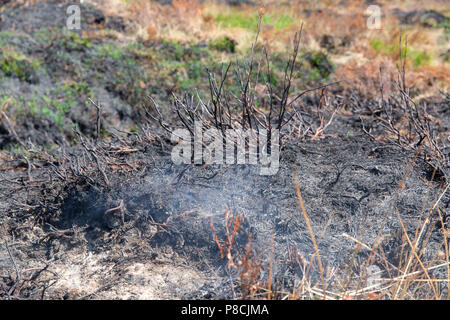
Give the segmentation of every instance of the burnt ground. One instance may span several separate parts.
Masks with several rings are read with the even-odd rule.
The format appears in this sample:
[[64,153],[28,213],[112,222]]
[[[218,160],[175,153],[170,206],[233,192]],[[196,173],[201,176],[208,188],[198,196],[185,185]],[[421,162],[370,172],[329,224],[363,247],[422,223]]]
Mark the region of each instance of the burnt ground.
[[[34,168],[30,172],[2,172],[1,197],[1,232],[3,241],[7,239],[22,280],[15,279],[13,264],[3,243],[0,263],[1,273],[11,274],[11,278],[3,278],[3,286],[12,285],[14,279],[19,282],[13,297],[65,299],[190,298],[196,299],[229,298],[241,295],[240,276],[221,258],[211,225],[211,220],[219,240],[225,239],[224,214],[229,209],[235,216],[242,215],[243,224],[237,234],[232,255],[239,257],[243,248],[250,243],[255,260],[261,261],[263,268],[257,280],[267,279],[270,254],[273,247],[273,284],[280,291],[291,291],[304,275],[304,265],[315,252],[297,199],[293,175],[297,174],[305,206],[314,232],[319,239],[319,250],[330,288],[334,288],[345,270],[353,269],[353,277],[360,278],[370,251],[363,248],[354,257],[356,244],[343,234],[347,234],[372,247],[381,229],[381,245],[388,262],[398,266],[402,248],[402,229],[394,207],[399,211],[407,231],[413,236],[424,206],[433,205],[440,196],[439,206],[444,217],[448,214],[450,198],[444,191],[442,180],[428,184],[433,168],[419,158],[400,189],[399,184],[415,155],[395,147],[372,142],[364,137],[345,138],[329,137],[309,143],[289,143],[283,148],[279,172],[273,176],[260,176],[258,166],[175,166],[167,153],[170,146],[162,142],[127,141],[119,144],[86,145],[88,149],[102,150],[114,155],[108,168],[96,167],[86,150],[79,149],[65,150],[57,159],[49,157],[34,162]],[[427,229],[428,240],[423,255],[423,261],[438,261],[443,242],[439,217],[435,212]],[[382,258],[376,257],[372,263],[380,268],[387,277],[388,268]],[[312,286],[320,280],[316,264],[310,274]],[[429,272],[437,278],[445,278],[446,268],[439,268]],[[442,284],[441,292],[445,295],[446,287]],[[15,165],[6,158],[6,164]],[[109,210],[121,206],[125,209]]]
[[[272,288],[279,299],[299,288],[299,283],[322,287],[318,259],[313,259],[314,248],[296,191],[294,176],[298,178],[302,199],[317,242],[328,291],[336,293],[366,285],[367,266],[377,266],[381,278],[393,278],[401,274],[397,267],[404,264],[408,249],[401,223],[412,240],[423,217],[430,213],[430,219],[417,246],[426,267],[442,264],[445,237],[442,232],[448,225],[450,195],[447,189],[449,174],[448,162],[432,158],[426,147],[419,155],[392,140],[378,138],[377,125],[373,124],[372,136],[364,132],[379,114],[378,102],[351,95],[348,101],[358,101],[351,109],[337,113],[334,121],[319,139],[286,138],[280,156],[280,169],[274,176],[261,176],[257,165],[175,165],[171,159],[172,144],[155,122],[131,134],[124,131],[142,119],[131,106],[134,96],[123,91],[141,72],[128,65],[123,83],[111,83],[102,79],[94,79],[87,84],[95,89],[92,98],[101,98],[104,107],[102,129],[109,134],[103,139],[95,140],[96,124],[95,108],[84,102],[89,94],[81,92],[63,131],[51,118],[10,116],[18,110],[7,110],[11,121],[2,120],[0,128],[1,147],[9,147],[20,142],[26,147],[22,152],[0,152],[0,299],[233,299],[248,295],[246,281],[267,288],[268,276],[272,274]],[[57,85],[66,74],[63,69],[74,70],[86,56],[95,56],[94,48],[80,40],[75,48],[67,47],[64,37],[48,39],[33,46],[29,37],[13,35],[11,41],[30,55],[49,59],[47,72],[29,71],[26,77],[2,77],[0,89],[9,96],[56,95],[45,90]],[[46,5],[59,12],[65,8],[51,1],[41,7],[12,9],[2,16],[0,31],[8,31],[17,24],[33,29],[45,20],[58,25],[58,21],[45,16],[49,11]],[[447,137],[450,120],[448,95],[428,103],[436,132]],[[224,247],[231,215],[243,218],[231,250],[236,268],[221,253],[217,240]],[[89,79],[97,72],[108,74],[123,67],[103,56],[91,73],[74,75]],[[94,8],[89,8],[91,19],[111,23],[111,29],[125,29],[127,24],[119,18],[105,17]],[[305,98],[303,118],[312,123],[317,122],[313,99]],[[447,279],[447,269],[443,266],[428,271],[431,277]],[[251,269],[260,271],[250,280],[244,273],[247,261],[252,261]],[[430,297],[428,286],[417,286],[415,297]],[[439,282],[439,297],[447,297],[447,282]],[[15,16],[14,10],[25,10],[25,15]],[[16,120],[15,132],[10,128],[12,119]],[[74,122],[80,131],[70,130]],[[380,253],[372,256],[369,247]],[[440,209],[443,225],[435,207]],[[67,51],[70,55],[57,55]]]

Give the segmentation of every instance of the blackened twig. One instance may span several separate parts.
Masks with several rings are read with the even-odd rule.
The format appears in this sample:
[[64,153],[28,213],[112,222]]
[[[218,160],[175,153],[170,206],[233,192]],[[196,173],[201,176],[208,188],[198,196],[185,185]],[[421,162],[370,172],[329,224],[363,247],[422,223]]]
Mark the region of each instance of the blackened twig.
[[21,272],[20,272],[16,263],[11,253],[7,240],[5,240],[5,243],[8,254],[13,265],[15,269],[16,274],[16,278],[15,282],[11,288],[9,290],[7,294],[8,294],[9,299],[10,299],[19,282],[21,281],[22,277]]

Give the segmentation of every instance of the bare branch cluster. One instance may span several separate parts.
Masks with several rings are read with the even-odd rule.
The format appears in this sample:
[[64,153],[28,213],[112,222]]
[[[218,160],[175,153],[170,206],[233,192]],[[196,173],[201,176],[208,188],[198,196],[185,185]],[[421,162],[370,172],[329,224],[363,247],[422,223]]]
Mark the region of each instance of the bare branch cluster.
[[[400,39],[400,63],[398,67],[398,77],[394,84],[396,92],[386,95],[381,79],[380,82],[380,99],[376,105],[369,103],[363,107],[369,117],[369,121],[364,121],[364,112],[360,115],[363,131],[375,140],[378,140],[374,132],[378,131],[384,133],[384,140],[408,150],[417,150],[422,147],[427,160],[432,160],[443,167],[449,167],[449,138],[444,136],[438,117],[431,114],[429,108],[429,104],[425,101],[417,103],[411,98],[410,91],[406,83],[405,70],[405,60],[407,49],[407,40],[402,44],[402,39]],[[442,93],[448,104],[449,100],[445,93]],[[383,71],[380,67],[380,80],[382,76]]]
[[[297,64],[303,26],[295,33],[293,41],[293,48],[285,67],[282,82],[275,88],[273,82],[273,75],[268,49],[263,45],[261,54],[257,55],[256,50],[261,27],[262,16],[260,16],[256,35],[248,61],[223,64],[219,79],[211,70],[207,69],[210,96],[207,101],[201,98],[197,90],[194,94],[185,93],[181,98],[173,93],[173,109],[178,119],[189,132],[194,135],[194,122],[201,121],[204,129],[215,128],[225,136],[225,130],[230,129],[254,130],[258,132],[262,129],[267,130],[269,136],[273,129],[279,130],[282,137],[293,130],[280,131],[292,120],[302,121],[295,104],[306,94],[322,88],[322,94],[330,84],[307,90],[291,95],[294,73]],[[153,110],[146,108],[147,117],[158,121],[161,126],[170,133],[172,131],[166,122],[161,109],[153,98],[148,97],[154,106]],[[305,134],[318,137],[333,119],[333,115],[327,122],[322,116],[319,128]],[[227,84],[233,72],[238,84],[231,88]]]

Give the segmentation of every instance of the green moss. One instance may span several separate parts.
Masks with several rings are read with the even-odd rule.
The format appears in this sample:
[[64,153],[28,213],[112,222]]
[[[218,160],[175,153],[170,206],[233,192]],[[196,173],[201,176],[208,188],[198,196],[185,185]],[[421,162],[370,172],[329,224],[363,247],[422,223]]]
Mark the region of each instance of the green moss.
[[42,97],[45,103],[41,108],[41,112],[42,116],[54,120],[56,124],[60,127],[62,127],[63,121],[66,113],[70,108],[71,106],[69,104],[63,103],[55,99],[52,99],[44,95],[43,97]]
[[37,80],[36,71],[39,66],[38,61],[27,58],[26,56],[7,47],[2,47],[0,53],[0,71],[7,76],[14,76],[18,78],[23,81],[33,82],[33,81]]
[[174,54],[175,60],[180,61],[184,59],[185,55],[185,48],[180,44],[175,42],[174,44],[173,42],[174,48]]
[[232,39],[226,36],[223,36],[210,43],[210,47],[219,51],[229,52],[230,53],[234,53],[236,48],[237,42]]
[[335,67],[326,54],[320,51],[312,51],[314,52],[309,52],[303,55],[303,59],[307,61],[310,67],[309,77],[311,81],[312,80],[328,79],[330,74],[335,68]]
[[207,66],[205,62],[199,61],[195,61],[184,66],[186,72],[180,74],[178,80],[180,88],[184,90],[190,90],[194,88],[199,86],[205,80],[207,75],[205,70]]
[[9,149],[2,149],[2,151],[6,151],[11,153],[12,154],[20,154],[24,156],[26,158],[32,158],[33,156],[30,152],[21,146],[20,144],[16,143],[17,144],[13,144]]
[[162,87],[171,88],[171,90],[191,90],[195,88],[201,91],[208,85],[207,78],[206,68],[214,64],[214,57],[209,48],[201,45],[193,44],[185,44],[172,41],[164,40],[157,46],[153,47],[154,59],[150,65],[145,68],[145,73],[150,82],[146,82],[148,91],[162,92],[158,88]]
[[85,81],[81,81],[79,82],[72,82],[64,84],[63,86],[58,90],[63,92],[66,97],[71,98],[79,98],[84,96],[87,97],[92,98],[93,96],[91,88],[87,82]]
[[34,94],[31,101],[28,101],[27,106],[28,104],[28,109],[33,116],[37,116],[39,113],[39,107],[36,96]]
[[61,47],[62,47],[69,51],[83,51],[92,46],[92,41],[88,38],[83,36],[81,37],[76,33],[68,32],[70,33],[65,33],[59,40]]
[[100,45],[95,48],[98,54],[102,55],[103,56],[107,56],[112,58],[116,60],[122,59],[124,56],[123,48],[121,48],[113,44],[104,44]]
[[13,107],[18,105],[19,104],[17,100],[12,96],[7,95],[7,94],[4,93],[0,95],[0,110],[4,110],[5,111],[8,107],[13,106]]
[[18,38],[23,38],[27,36],[23,33],[18,32],[14,31],[1,31],[0,34],[0,46],[5,46],[10,44],[13,39]]
[[40,28],[35,31],[34,32],[32,36],[35,40],[43,44],[48,45],[51,41],[55,40],[55,35],[60,35],[67,34],[65,35],[69,34],[61,29],[63,28],[57,27],[53,27],[51,28]]
[[53,120],[62,130],[63,126],[64,120],[72,107],[79,103],[83,103],[87,101],[87,97],[93,97],[90,86],[84,81],[74,82],[67,83],[55,89],[50,89],[43,95],[32,94],[31,98],[21,100],[17,107],[18,110],[22,110],[23,116],[41,117]]

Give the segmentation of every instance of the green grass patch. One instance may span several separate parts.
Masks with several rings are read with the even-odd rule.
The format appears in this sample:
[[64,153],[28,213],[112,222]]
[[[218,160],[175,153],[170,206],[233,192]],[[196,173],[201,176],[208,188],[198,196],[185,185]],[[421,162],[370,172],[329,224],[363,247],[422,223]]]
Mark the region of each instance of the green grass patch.
[[81,37],[76,33],[68,32],[70,33],[65,33],[63,37],[61,38],[60,43],[62,47],[69,51],[83,51],[92,46],[92,43],[90,39],[86,37],[82,36]]
[[30,99],[22,99],[17,104],[17,109],[24,111],[20,114],[26,115],[30,115],[33,117],[41,117],[53,120],[62,130],[65,117],[72,107],[79,103],[85,103],[88,97],[92,98],[93,94],[89,85],[83,81],[78,82],[72,82],[66,83],[55,89],[47,90],[46,94],[40,95],[33,94]]
[[60,101],[56,99],[51,98],[45,95],[42,98],[44,102],[43,106],[41,108],[41,115],[47,118],[53,119],[58,126],[62,128],[65,115],[70,109],[74,102],[75,101]]
[[234,53],[235,52],[237,43],[232,39],[226,36],[223,36],[213,41],[209,44],[210,48],[212,48],[216,50],[230,53]]
[[13,107],[18,105],[18,101],[12,96],[7,95],[6,93],[2,93],[0,96],[0,111],[5,111],[9,108],[7,107],[13,106]]
[[18,78],[23,81],[31,81],[33,78],[36,79],[36,72],[40,64],[37,60],[30,59],[23,54],[12,49],[7,47],[2,47],[0,50],[0,72],[4,73],[7,76],[14,76]]
[[95,48],[98,54],[103,56],[107,56],[112,58],[116,60],[122,59],[124,56],[124,49],[119,47],[116,45],[108,43],[109,44],[104,44],[100,45]]
[[83,97],[81,96],[92,98],[93,96],[91,88],[88,83],[84,81],[79,81],[81,82],[72,82],[64,84],[60,89],[57,89],[57,92],[63,92],[66,98],[67,97],[73,99]]
[[15,38],[24,38],[25,36],[25,34],[19,32],[7,31],[1,31],[0,34],[0,46],[6,46],[10,44],[11,44],[11,40]]
[[131,54],[133,58],[140,59],[138,60],[144,59],[148,61],[154,61],[156,57],[154,50],[151,48],[146,47],[143,45],[139,43],[134,43],[128,46],[127,47],[127,52]]
[[155,48],[155,56],[153,69],[149,75],[153,79],[153,85],[156,85],[183,90],[192,90],[197,87],[200,91],[207,85],[207,77],[206,68],[211,67],[214,63],[214,55],[211,53],[210,48],[193,44],[184,44],[171,41],[163,41],[161,46]]
[[39,114],[39,104],[37,99],[35,95],[33,95],[31,99],[31,101],[29,101],[26,103],[28,107],[28,109],[31,114],[31,115],[36,116]]
[[[406,57],[406,59],[410,60],[413,66],[417,67],[428,64],[432,59],[431,55],[426,52],[409,48],[401,47],[401,53],[402,57]],[[389,55],[395,54],[396,53],[400,53],[400,44],[393,44],[387,43],[382,40],[378,39],[371,39],[370,42],[371,47],[378,53]]]
[[302,55],[302,59],[304,59],[309,65],[309,74],[308,76],[309,80],[320,80],[324,79],[327,80],[335,68],[335,66],[326,54],[320,51],[311,51],[313,52],[308,52]]
[[[220,13],[214,17],[217,24],[223,27],[228,28],[241,28],[256,31],[259,19],[259,15],[251,14],[235,10],[230,10],[224,13]],[[263,16],[262,21],[262,25],[271,25],[275,28],[279,30],[284,29],[288,27],[294,23],[295,19],[290,15],[286,13],[281,14],[267,14]]]

